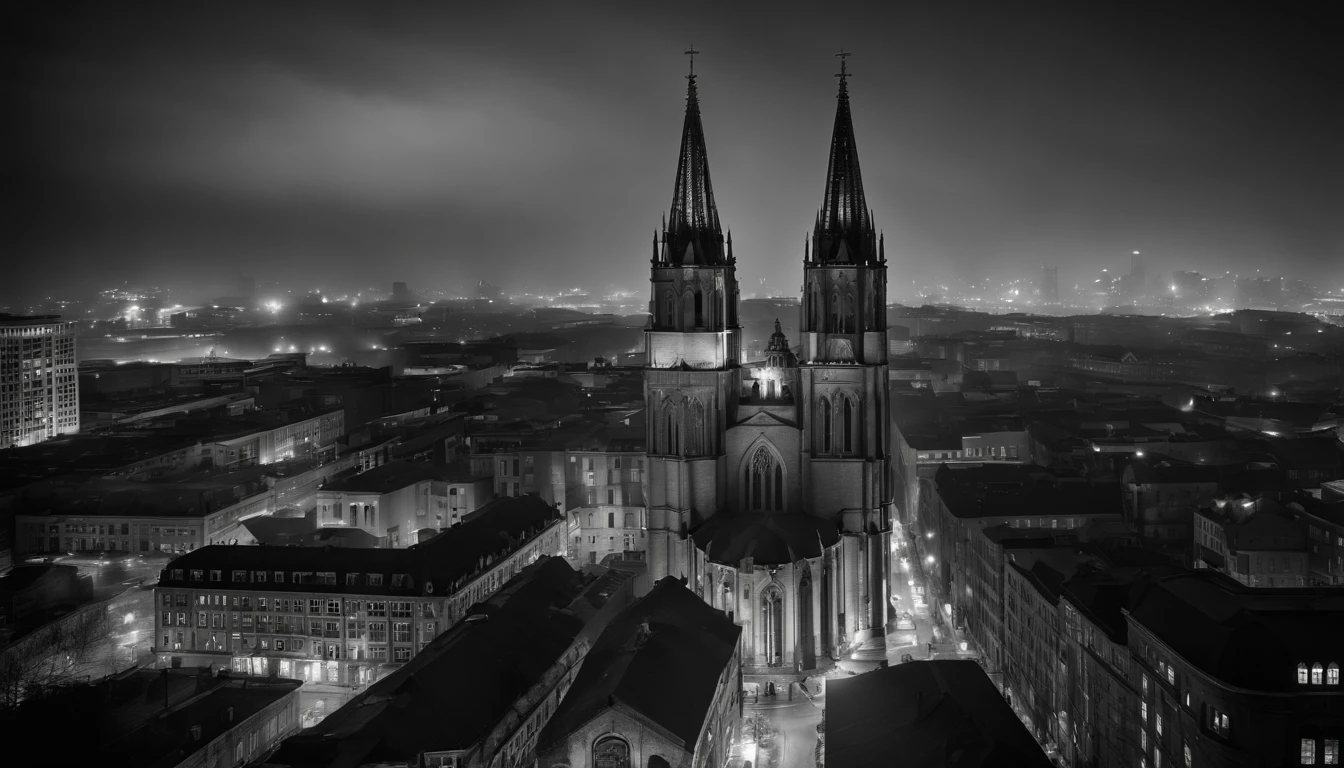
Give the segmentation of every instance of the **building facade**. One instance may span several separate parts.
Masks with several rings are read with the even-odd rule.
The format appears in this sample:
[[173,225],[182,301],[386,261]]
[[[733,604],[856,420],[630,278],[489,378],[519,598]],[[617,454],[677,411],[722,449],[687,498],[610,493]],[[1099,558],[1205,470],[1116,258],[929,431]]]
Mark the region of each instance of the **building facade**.
[[569,537],[568,556],[572,563],[583,564],[601,563],[605,558],[627,552],[644,552],[647,546],[645,496],[644,492],[646,454],[642,451],[570,449],[566,466],[566,505],[569,517]]
[[55,316],[18,317],[0,314],[0,449],[34,444],[61,435],[78,433],[80,427],[78,374],[76,368],[76,323],[62,322]]
[[542,555],[561,555],[564,547],[564,518],[536,499],[520,499],[490,510],[474,521],[447,530],[434,539],[409,549],[210,546],[177,558],[164,569],[154,595],[159,611],[153,648],[163,666],[229,666],[239,673],[297,678],[311,683],[366,684],[380,675],[386,664],[403,664],[476,603],[488,597],[517,572]]
[[[885,589],[893,496],[887,424],[886,261],[862,189],[846,79],[842,73],[823,204],[804,252],[805,299],[801,306],[802,347],[800,356],[773,354],[760,364],[744,367],[738,309],[739,291],[730,235],[725,238],[713,198],[695,77],[691,77],[671,214],[652,244],[650,322],[646,329],[645,393],[648,443],[648,558],[650,578],[683,577],[706,601],[730,613],[743,627],[743,655],[749,665],[814,669],[818,659],[861,641],[884,638],[888,615]],[[789,348],[781,333],[771,346]]]

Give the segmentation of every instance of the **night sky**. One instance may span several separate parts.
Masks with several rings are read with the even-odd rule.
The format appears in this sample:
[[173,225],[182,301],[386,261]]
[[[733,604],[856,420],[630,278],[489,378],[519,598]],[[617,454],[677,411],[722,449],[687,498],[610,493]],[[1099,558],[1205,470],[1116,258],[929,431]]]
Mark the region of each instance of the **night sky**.
[[779,3],[367,3],[51,3],[5,12],[6,194],[3,223],[7,290],[57,290],[64,280],[89,288],[127,280],[211,288],[242,273],[333,288],[405,281],[430,290],[485,278],[516,289],[564,285],[646,287],[652,233],[670,202],[684,103],[687,46],[693,42],[713,181],[723,224],[732,229],[744,292],[798,289],[803,238],[821,200],[836,90],[834,51],[849,49],[855,125],[869,203],[886,235],[893,298],[907,294],[912,280],[1036,275],[1041,262],[1059,263],[1061,283],[1088,282],[1101,267],[1126,268],[1131,249],[1148,254],[1151,269],[1261,270],[1344,285],[1344,31],[1319,5],[1199,3],[928,3],[912,8],[812,2],[787,11]]

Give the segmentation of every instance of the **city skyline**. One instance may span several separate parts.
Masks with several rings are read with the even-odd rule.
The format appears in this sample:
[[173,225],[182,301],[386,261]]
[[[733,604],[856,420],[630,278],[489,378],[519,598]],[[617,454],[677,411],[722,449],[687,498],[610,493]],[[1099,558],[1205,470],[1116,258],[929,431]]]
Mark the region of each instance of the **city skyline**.
[[856,136],[867,158],[870,201],[891,247],[893,296],[927,283],[1038,274],[1041,263],[1059,265],[1062,281],[1124,263],[1131,249],[1150,254],[1150,271],[1252,272],[1265,266],[1308,280],[1333,280],[1340,252],[1337,100],[1329,99],[1324,26],[1235,5],[1208,19],[1189,12],[908,11],[857,27],[783,8],[766,15],[730,8],[712,28],[695,22],[697,12],[653,26],[637,11],[540,9],[524,29],[486,11],[439,13],[405,7],[373,17],[342,6],[315,12],[245,5],[233,15],[150,8],[112,15],[78,5],[60,16],[36,10],[16,24],[17,76],[8,90],[25,117],[14,181],[24,193],[11,248],[26,257],[13,287],[43,290],[42,261],[61,257],[83,283],[120,277],[179,286],[226,281],[239,271],[295,282],[319,269],[364,281],[387,275],[429,286],[598,272],[617,285],[638,286],[655,212],[665,208],[686,63],[680,52],[694,42],[724,228],[733,230],[745,286],[793,296],[802,237],[819,205],[836,49],[853,50]]

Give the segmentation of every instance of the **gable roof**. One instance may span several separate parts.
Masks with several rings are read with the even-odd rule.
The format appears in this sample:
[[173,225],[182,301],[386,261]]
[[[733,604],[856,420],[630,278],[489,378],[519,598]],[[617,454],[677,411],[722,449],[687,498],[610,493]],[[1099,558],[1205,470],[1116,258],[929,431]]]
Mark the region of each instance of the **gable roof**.
[[[538,737],[538,751],[561,742],[571,733],[608,708],[618,706],[649,721],[681,740],[689,753],[694,750],[721,676],[736,650],[741,628],[688,589],[679,579],[662,578],[645,597],[628,607],[610,623],[589,652],[571,689]],[[641,640],[641,625],[647,622],[649,634]]]

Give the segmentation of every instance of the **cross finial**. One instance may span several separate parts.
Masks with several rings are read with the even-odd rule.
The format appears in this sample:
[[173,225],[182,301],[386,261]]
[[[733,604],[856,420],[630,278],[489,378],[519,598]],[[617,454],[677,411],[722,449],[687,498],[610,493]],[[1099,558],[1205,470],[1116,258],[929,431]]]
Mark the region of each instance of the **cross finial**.
[[841,59],[841,71],[834,76],[841,78],[843,83],[843,79],[849,76],[846,70],[846,58],[852,55],[852,53],[846,51],[842,48],[840,52],[836,53],[834,56]]
[[688,75],[688,79],[692,79],[695,77],[694,72],[694,56],[700,53],[699,51],[695,49],[693,43],[684,53],[690,57],[690,71]]

